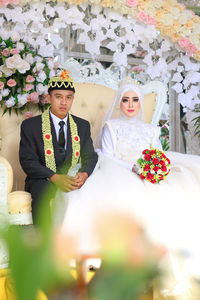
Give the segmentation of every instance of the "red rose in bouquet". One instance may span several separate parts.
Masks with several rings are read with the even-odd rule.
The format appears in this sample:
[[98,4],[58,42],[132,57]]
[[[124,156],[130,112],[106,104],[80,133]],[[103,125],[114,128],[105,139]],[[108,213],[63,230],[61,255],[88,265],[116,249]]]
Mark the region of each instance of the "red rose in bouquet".
[[170,159],[166,157],[165,153],[161,150],[154,148],[151,147],[150,149],[146,149],[142,151],[142,156],[137,161],[138,165],[137,166],[137,172],[142,180],[146,180],[154,184],[154,183],[158,183],[166,178],[170,171],[171,166],[170,165]]

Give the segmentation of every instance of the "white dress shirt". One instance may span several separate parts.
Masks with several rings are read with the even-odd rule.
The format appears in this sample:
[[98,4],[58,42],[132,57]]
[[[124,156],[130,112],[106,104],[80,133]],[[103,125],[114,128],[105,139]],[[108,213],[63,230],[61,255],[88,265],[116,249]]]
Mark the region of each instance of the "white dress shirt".
[[57,140],[58,142],[59,137],[59,133],[60,127],[59,123],[60,121],[64,121],[65,123],[64,127],[62,128],[64,128],[65,142],[65,150],[67,146],[67,125],[68,113],[67,116],[63,119],[61,119],[54,115],[51,111],[50,109],[50,114],[55,128]]

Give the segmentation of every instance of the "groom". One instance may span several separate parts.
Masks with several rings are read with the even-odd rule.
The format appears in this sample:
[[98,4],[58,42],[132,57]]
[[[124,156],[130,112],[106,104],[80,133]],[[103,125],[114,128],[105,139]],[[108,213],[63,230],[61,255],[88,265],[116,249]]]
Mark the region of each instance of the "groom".
[[[23,121],[21,127],[21,135],[19,155],[21,165],[27,176],[25,183],[25,191],[30,192],[32,196],[32,207],[33,221],[35,224],[35,219],[38,208],[44,196],[50,201],[55,195],[57,188],[59,188],[65,192],[69,192],[81,188],[94,169],[97,161],[97,155],[94,149],[90,133],[90,126],[88,121],[69,114],[74,98],[75,91],[73,79],[69,75],[67,71],[63,71],[60,76],[51,78],[48,85],[48,91],[47,100],[50,105],[50,109],[46,110],[43,114]],[[67,174],[79,163],[81,166],[76,176],[71,176]]]

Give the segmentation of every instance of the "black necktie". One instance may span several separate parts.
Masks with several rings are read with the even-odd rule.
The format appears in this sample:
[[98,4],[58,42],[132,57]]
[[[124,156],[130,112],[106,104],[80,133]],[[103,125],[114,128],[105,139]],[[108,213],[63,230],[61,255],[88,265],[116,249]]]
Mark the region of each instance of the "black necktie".
[[65,140],[64,127],[65,123],[64,121],[60,121],[59,124],[60,127],[59,132],[59,137],[58,141],[59,147],[60,145],[63,149],[65,145]]

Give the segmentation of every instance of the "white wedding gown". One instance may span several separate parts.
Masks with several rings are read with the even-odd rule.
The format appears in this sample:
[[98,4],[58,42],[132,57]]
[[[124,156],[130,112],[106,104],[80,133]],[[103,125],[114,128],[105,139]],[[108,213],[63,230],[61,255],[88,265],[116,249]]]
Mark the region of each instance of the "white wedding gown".
[[198,156],[177,153],[168,151],[166,154],[171,160],[171,170],[166,180],[162,181],[158,184],[153,184],[149,182],[141,180],[138,175],[130,171],[133,165],[141,155],[142,151],[151,146],[161,148],[159,137],[160,132],[158,127],[138,121],[128,120],[122,118],[108,121],[104,129],[102,139],[102,149],[99,153],[99,160],[95,170],[81,189],[68,193],[63,193],[62,195],[67,205],[62,225],[62,230],[67,233],[71,234],[75,237],[79,251],[85,254],[95,253],[100,247],[95,230],[95,223],[99,216],[104,212],[118,212],[132,217],[140,222],[144,227],[149,237],[153,242],[164,245],[169,249],[185,249],[198,259],[200,251],[200,246],[198,235],[200,220],[200,157]]

